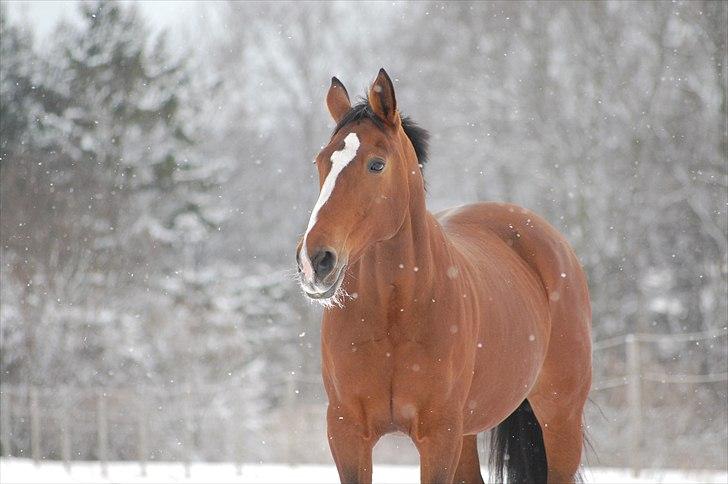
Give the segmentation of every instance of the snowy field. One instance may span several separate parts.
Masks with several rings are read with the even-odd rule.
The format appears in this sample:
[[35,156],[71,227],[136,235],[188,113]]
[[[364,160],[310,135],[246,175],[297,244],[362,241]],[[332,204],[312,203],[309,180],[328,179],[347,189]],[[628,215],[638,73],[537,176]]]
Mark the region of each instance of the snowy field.
[[[24,459],[0,459],[0,480],[3,484],[22,483],[44,484],[49,483],[179,483],[339,483],[334,466],[321,465],[245,464],[238,470],[233,464],[215,463],[192,463],[189,478],[185,474],[184,466],[179,463],[152,463],[147,466],[147,475],[142,477],[138,463],[129,462],[108,464],[108,477],[103,477],[99,464],[94,462],[75,462],[69,474],[59,462],[48,462],[36,467],[32,461]],[[728,473],[724,472],[666,470],[644,471],[639,478],[633,478],[628,470],[597,468],[585,472],[586,482],[599,483],[646,483],[651,482],[674,483],[728,483]],[[414,466],[393,466],[382,465],[374,467],[374,481],[381,483],[418,483],[418,469]]]

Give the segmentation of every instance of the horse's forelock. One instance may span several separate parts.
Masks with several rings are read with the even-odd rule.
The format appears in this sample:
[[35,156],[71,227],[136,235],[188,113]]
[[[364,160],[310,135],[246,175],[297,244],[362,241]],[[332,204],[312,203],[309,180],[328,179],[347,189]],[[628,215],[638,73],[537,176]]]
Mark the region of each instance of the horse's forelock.
[[[421,170],[428,161],[430,135],[428,131],[421,127],[408,116],[401,116],[402,127],[412,144]],[[373,112],[369,103],[366,99],[360,99],[360,101],[349,110],[339,121],[334,129],[332,136],[336,135],[339,131],[347,125],[356,122],[364,120],[370,120],[380,129],[384,129],[384,122]]]

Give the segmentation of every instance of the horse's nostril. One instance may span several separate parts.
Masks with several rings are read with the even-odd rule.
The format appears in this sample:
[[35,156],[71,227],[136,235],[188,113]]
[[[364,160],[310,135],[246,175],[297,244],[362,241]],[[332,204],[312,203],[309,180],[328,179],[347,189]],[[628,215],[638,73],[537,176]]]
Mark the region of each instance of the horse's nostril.
[[317,276],[322,279],[329,275],[335,266],[336,261],[336,257],[333,251],[327,250],[319,250],[314,256],[311,261],[314,270]]

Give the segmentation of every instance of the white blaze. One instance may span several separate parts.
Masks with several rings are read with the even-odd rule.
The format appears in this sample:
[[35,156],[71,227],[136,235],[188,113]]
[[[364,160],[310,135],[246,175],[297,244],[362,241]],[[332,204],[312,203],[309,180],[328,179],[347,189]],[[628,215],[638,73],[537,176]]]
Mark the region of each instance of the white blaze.
[[317,220],[318,213],[323,206],[328,200],[332,193],[338,176],[341,172],[355,157],[360,145],[359,139],[356,134],[352,132],[345,137],[344,142],[344,146],[340,151],[335,151],[331,156],[332,167],[323,184],[317,201],[313,209],[303,241],[301,251],[302,269],[305,277],[311,281],[313,278],[313,270],[311,262],[308,256],[306,241],[308,234],[315,225]]

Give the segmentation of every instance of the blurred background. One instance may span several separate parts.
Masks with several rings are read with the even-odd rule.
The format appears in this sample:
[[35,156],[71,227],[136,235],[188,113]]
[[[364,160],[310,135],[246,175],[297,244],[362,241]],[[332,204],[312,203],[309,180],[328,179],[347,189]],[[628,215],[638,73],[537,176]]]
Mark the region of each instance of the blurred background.
[[[329,2],[70,2],[4,2],[0,7],[0,361],[1,454],[39,459],[331,463],[324,430],[325,397],[319,374],[319,308],[304,300],[294,280],[294,248],[319,191],[312,160],[334,128],[323,102],[332,74],[342,79],[352,96],[362,94],[383,65],[394,79],[400,109],[432,133],[432,155],[426,171],[430,209],[481,200],[514,201],[542,214],[569,238],[588,273],[593,303],[595,383],[586,417],[592,445],[586,454],[590,465],[719,469],[728,468],[728,160],[726,44],[728,5],[722,2]],[[375,462],[416,463],[417,453],[405,437],[386,437],[375,450]]]

